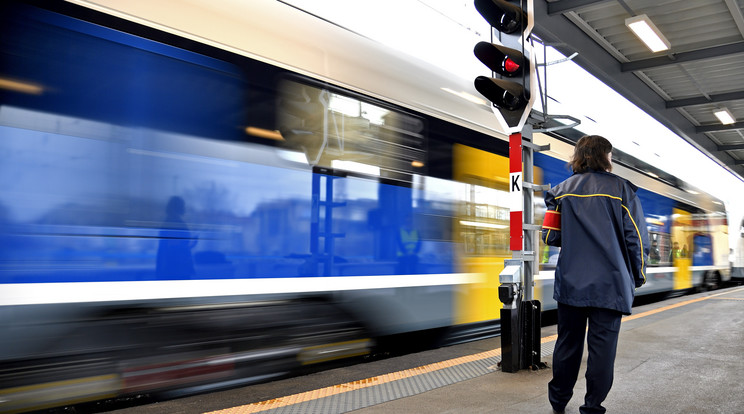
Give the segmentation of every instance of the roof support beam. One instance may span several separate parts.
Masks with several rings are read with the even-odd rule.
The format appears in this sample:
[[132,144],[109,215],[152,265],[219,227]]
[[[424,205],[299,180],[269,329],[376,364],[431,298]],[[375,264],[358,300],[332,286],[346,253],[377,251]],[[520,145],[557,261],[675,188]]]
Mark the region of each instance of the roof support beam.
[[730,11],[735,22],[742,36],[744,36],[744,15],[736,0],[725,0],[725,2]]
[[695,127],[679,110],[666,108],[664,99],[647,84],[632,72],[622,72],[617,59],[590,37],[581,29],[565,17],[571,13],[548,16],[548,5],[560,2],[534,1],[535,23],[534,32],[543,40],[549,43],[566,56],[579,52],[573,61],[641,108],[675,133],[706,154],[724,168],[740,177],[744,177],[744,166],[733,166],[729,164],[736,159],[727,151],[718,151],[716,142],[705,134],[696,132]]
[[732,145],[718,145],[718,150],[721,151],[736,150],[740,150],[744,149],[744,144],[736,144]]
[[621,65],[621,72],[630,72],[676,64],[693,61],[718,57],[739,53],[744,53],[744,41],[735,43],[687,52],[676,53],[669,56],[663,56],[623,63]]
[[555,2],[548,2],[548,15],[554,15],[561,14],[572,11],[585,6],[603,2],[616,1],[614,0],[563,0]]
[[733,124],[723,124],[703,125],[695,127],[695,131],[698,133],[721,131],[731,130],[738,129],[744,129],[744,122],[737,122]]
[[744,90],[737,91],[719,94],[710,95],[710,99],[703,96],[666,101],[666,108],[675,108],[721,102],[744,99]]

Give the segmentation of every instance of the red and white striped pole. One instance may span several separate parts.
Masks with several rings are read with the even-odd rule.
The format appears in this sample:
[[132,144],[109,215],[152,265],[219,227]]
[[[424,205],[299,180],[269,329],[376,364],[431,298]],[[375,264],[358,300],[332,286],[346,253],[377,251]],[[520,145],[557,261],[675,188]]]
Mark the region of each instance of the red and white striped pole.
[[522,187],[523,183],[522,176],[522,137],[521,133],[516,133],[509,136],[509,152],[510,184],[509,195],[510,205],[510,250],[515,251],[523,251],[523,198]]

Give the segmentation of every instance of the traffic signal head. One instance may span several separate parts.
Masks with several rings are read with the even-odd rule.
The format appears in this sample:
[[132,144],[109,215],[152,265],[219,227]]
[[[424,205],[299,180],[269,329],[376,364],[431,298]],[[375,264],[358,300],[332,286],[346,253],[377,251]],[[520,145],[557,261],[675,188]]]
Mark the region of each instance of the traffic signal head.
[[534,24],[532,17],[532,0],[473,0],[478,11],[497,33],[490,42],[479,42],[474,49],[475,56],[492,71],[493,77],[480,76],[475,79],[474,85],[477,91],[492,102],[494,112],[506,133],[519,132],[525,123],[536,95],[536,87],[530,79],[535,71],[534,59],[531,45],[527,39]]
[[475,56],[483,63],[493,71],[504,77],[513,77],[522,76],[525,69],[529,72],[529,62],[520,51],[500,45],[487,42],[479,42],[474,49]]
[[[530,92],[521,85],[517,83],[483,76],[479,76],[475,80],[474,84],[477,91],[490,100],[493,104],[502,109],[509,112],[513,112],[520,117],[524,111],[529,101]],[[507,118],[507,122],[518,122],[513,116],[506,117],[511,114],[504,114],[505,118]]]
[[507,1],[497,0],[475,0],[475,6],[478,11],[486,20],[489,24],[501,33],[510,34],[524,31],[527,26],[528,14],[519,5],[511,3]]

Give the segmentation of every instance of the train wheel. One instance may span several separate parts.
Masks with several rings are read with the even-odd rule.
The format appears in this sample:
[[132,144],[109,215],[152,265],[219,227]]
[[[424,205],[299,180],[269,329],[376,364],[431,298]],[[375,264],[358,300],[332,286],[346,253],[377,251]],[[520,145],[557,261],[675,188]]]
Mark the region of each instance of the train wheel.
[[704,275],[703,283],[702,287],[703,291],[710,291],[718,289],[721,281],[719,276],[717,272],[706,272]]

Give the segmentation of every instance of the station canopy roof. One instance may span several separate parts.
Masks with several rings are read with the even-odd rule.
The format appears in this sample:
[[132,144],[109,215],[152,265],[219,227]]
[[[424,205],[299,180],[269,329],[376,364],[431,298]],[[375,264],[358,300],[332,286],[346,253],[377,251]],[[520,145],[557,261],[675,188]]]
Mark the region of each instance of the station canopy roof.
[[[534,0],[535,14],[535,34],[566,56],[576,53],[575,62],[680,136],[709,155],[720,164],[744,179],[744,17],[742,0],[552,0]],[[643,15],[653,23],[668,41],[670,49],[653,53],[626,25],[626,19]],[[724,124],[713,114],[724,109],[734,117],[734,123]]]

